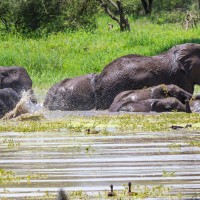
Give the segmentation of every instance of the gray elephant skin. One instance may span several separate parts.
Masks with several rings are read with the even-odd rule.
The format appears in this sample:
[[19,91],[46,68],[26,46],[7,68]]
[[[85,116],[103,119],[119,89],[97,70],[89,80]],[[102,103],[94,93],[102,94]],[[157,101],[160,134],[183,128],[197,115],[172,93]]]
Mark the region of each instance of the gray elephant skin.
[[82,76],[71,78],[67,78],[56,84],[50,88],[46,95],[44,102],[44,107],[45,107],[50,110],[63,110],[61,111],[68,110],[90,110],[94,108],[95,108],[95,99],[94,86],[96,74],[88,74]]
[[167,97],[169,98],[159,99],[149,99],[136,102],[131,102],[133,101],[126,102],[117,110],[112,110],[110,109],[111,112],[117,111],[134,112],[149,112],[153,111],[158,112],[164,112],[179,111],[185,112],[186,110],[185,105],[183,104],[177,99],[173,97]]
[[200,84],[200,44],[187,43],[185,44],[178,45],[159,55],[150,57],[146,56],[134,55],[129,55],[121,57],[115,60],[106,66],[101,73],[96,79],[95,89],[96,101],[96,109],[108,109],[112,103],[116,95],[123,91],[141,89],[145,87],[150,87],[155,86],[161,84],[174,84],[178,86],[189,93],[193,94],[195,84]]
[[17,92],[19,94],[24,90],[26,91],[32,88],[32,81],[25,68],[16,66],[6,67],[2,67],[1,65],[0,70],[0,87],[1,89],[6,88],[11,88]]
[[[144,89],[136,90],[132,90],[119,93],[115,98],[109,109],[110,112],[124,111],[141,112],[146,112],[155,111],[159,112],[169,111],[177,109],[178,110],[183,111],[182,107],[186,107],[181,104],[185,104],[185,100],[190,100],[192,97],[192,95],[184,90],[177,86],[172,84],[168,85],[161,84],[161,85],[156,86]],[[167,100],[158,100],[161,99],[170,98],[168,97],[174,97]],[[162,106],[163,107],[163,111],[161,110]],[[161,103],[162,101],[162,105],[161,107]],[[178,101],[175,100],[177,99]]]
[[20,100],[20,96],[17,92],[10,88],[3,88],[5,89],[0,89],[0,118],[1,118],[8,112],[14,109],[16,105],[19,101]]

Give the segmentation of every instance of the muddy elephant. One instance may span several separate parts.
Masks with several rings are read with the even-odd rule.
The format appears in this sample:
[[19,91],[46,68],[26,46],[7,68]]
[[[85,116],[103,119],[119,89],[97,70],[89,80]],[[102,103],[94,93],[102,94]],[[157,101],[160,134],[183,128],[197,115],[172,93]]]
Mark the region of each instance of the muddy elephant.
[[135,102],[131,101],[127,101],[119,107],[117,108],[112,108],[108,110],[111,112],[123,111],[128,112],[149,112],[153,111],[158,112],[169,112],[173,111],[186,112],[186,108],[184,104],[183,104],[177,99],[173,97],[167,97],[169,98],[157,99],[148,99]]
[[97,78],[95,86],[96,102],[96,109],[108,109],[113,101],[116,95],[123,91],[133,90],[140,89],[147,87],[155,86],[161,84],[174,84],[178,86],[188,92],[192,94],[194,90],[194,84],[200,84],[200,44],[187,43],[185,44],[178,45],[159,55],[150,57],[146,56],[136,55],[134,54],[121,57],[115,60],[106,66]]
[[[122,110],[123,110],[124,105],[131,107],[132,104],[135,108],[135,106],[140,104],[143,105],[145,104],[145,101],[142,104],[141,101],[150,99],[161,99],[171,97],[173,97],[177,99],[183,104],[185,104],[185,100],[190,100],[192,97],[192,95],[184,90],[177,86],[172,84],[168,85],[161,84],[161,85],[156,86],[144,89],[136,90],[131,90],[119,93],[114,99],[114,100],[109,109],[109,111],[113,112],[115,111],[116,112]],[[140,107],[142,106],[139,106],[138,110],[142,109]],[[139,112],[146,112],[144,111],[136,111]],[[150,100],[149,101],[146,102],[150,102]],[[137,102],[138,104],[135,103]]]
[[17,92],[19,94],[24,90],[26,91],[32,88],[32,81],[27,72],[23,67],[13,66],[11,67],[0,67],[0,87],[1,89],[6,88],[11,88]]
[[10,88],[3,88],[5,89],[0,89],[0,118],[2,118],[5,114],[13,109],[14,109],[14,108],[19,101],[20,99],[20,95],[14,90]]
[[94,85],[96,74],[87,74],[89,75],[85,75],[77,77],[71,78],[67,78],[56,84],[50,88],[46,95],[44,102],[44,107],[45,107],[50,110],[63,110],[61,111],[68,110],[90,110],[94,108],[95,108],[95,100]]

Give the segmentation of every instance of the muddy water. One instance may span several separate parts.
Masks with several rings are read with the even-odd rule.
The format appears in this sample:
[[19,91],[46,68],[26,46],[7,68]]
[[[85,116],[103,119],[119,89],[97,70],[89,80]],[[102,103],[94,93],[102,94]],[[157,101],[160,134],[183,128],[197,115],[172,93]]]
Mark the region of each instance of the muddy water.
[[6,170],[11,170],[19,177],[25,177],[32,174],[37,174],[37,177],[33,178],[27,183],[26,179],[19,180],[19,183],[9,183],[5,185],[0,185],[0,198],[5,197],[9,199],[23,199],[23,197],[37,199],[37,196],[41,196],[48,193],[49,194],[56,194],[59,188],[63,188],[66,191],[70,191],[83,190],[93,198],[100,191],[108,190],[110,184],[114,184],[114,189],[124,189],[124,185],[131,181],[133,185],[150,185],[148,186],[162,185],[170,188],[170,194],[177,196],[179,192],[184,196],[190,196],[188,197],[200,196],[200,148],[188,144],[192,140],[200,141],[200,132],[193,132],[173,131],[165,133],[133,133],[108,136],[98,135],[89,135],[82,134],[75,136],[66,132],[42,133],[0,133],[0,168]]

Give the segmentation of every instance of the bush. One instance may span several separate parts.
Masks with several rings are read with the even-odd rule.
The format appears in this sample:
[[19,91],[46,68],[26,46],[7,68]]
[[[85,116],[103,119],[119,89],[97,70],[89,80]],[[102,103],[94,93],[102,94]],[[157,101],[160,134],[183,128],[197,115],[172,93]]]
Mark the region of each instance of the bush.
[[167,0],[169,1],[163,0],[154,0],[153,3],[153,11],[157,12],[168,11],[176,11],[177,9],[179,10],[183,10],[183,11],[188,9],[189,7],[193,2],[193,0]]
[[90,29],[95,27],[95,20],[94,16],[97,10],[97,5],[94,0],[1,0],[0,5],[0,18],[7,30],[11,29],[14,27],[16,31],[23,32],[32,32],[40,30],[44,30],[47,32],[54,32],[60,31],[66,29],[70,29],[72,30],[81,28],[86,29],[90,28]]
[[140,0],[124,0],[123,2],[122,0],[125,12],[129,15],[137,15],[135,16],[139,15],[139,13],[142,9],[142,5]]

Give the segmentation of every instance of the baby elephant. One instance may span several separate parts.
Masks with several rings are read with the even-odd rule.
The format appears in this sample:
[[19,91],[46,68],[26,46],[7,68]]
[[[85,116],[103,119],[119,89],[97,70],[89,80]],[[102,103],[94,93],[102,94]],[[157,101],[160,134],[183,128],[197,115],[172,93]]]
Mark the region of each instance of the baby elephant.
[[120,111],[137,112],[148,112],[153,111],[160,112],[176,110],[179,111],[185,111],[185,100],[193,98],[192,97],[192,95],[177,86],[172,84],[168,85],[162,85],[164,84],[156,86],[150,88],[138,90],[132,90],[123,92],[117,95],[114,100],[109,109],[109,111],[114,112]]
[[180,111],[185,112],[186,110],[185,105],[183,104],[177,99],[173,97],[167,97],[169,98],[157,99],[149,99],[136,102],[128,101],[125,102],[115,109],[113,108],[108,110],[111,112],[123,111],[128,112],[149,112],[153,111],[158,112],[165,112],[176,111]]
[[0,89],[0,118],[2,118],[5,114],[13,109],[19,101],[20,99],[20,97],[18,93],[12,89],[10,88],[3,88],[5,89]]

